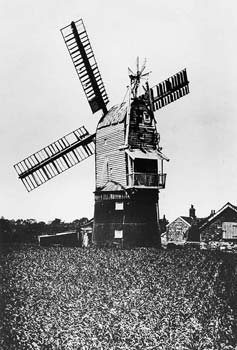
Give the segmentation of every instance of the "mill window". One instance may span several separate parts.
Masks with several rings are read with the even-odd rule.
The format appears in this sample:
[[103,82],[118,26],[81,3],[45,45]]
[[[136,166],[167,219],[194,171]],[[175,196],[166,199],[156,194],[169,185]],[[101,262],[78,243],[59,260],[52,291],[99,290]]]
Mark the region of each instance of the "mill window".
[[123,202],[115,202],[115,210],[123,210],[124,208]]
[[121,239],[123,238],[123,230],[115,230],[114,233],[114,238]]
[[150,115],[146,112],[144,112],[143,115],[144,124],[149,124],[150,126],[151,122],[151,118]]

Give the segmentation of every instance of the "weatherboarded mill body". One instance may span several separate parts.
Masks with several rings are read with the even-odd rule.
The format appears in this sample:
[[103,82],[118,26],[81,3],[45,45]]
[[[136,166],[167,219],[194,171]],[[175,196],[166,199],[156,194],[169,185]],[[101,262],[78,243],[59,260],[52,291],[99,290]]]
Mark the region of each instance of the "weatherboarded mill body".
[[[145,63],[140,69],[138,60],[135,74],[129,69],[130,84],[128,90],[128,100],[107,110],[107,105],[109,101],[83,21],[81,19],[61,29],[64,40],[92,111],[92,114],[102,110],[102,116],[99,121],[95,133],[90,134],[84,126],[77,129],[23,160],[14,166],[18,175],[29,192],[54,177],[82,161],[95,153],[95,200],[93,238],[94,245],[103,246],[118,243],[124,246],[147,246],[160,243],[159,230],[159,190],[165,187],[166,175],[163,171],[163,161],[168,159],[162,154],[159,142],[160,138],[157,130],[154,112],[185,95],[189,92],[189,84],[185,69],[155,86],[150,88],[147,80],[149,73],[144,73]],[[138,94],[142,79],[146,81],[143,86],[143,94]]]
[[164,188],[166,175],[163,171],[163,160],[167,159],[159,150],[159,138],[153,113],[142,99],[135,99],[129,108],[126,103],[113,107],[106,115],[102,117],[97,127],[95,157],[96,155],[96,180],[94,226],[94,241],[99,245],[114,242],[127,246],[152,245],[159,242],[159,235],[158,222],[159,218],[158,203],[158,197],[159,189]]

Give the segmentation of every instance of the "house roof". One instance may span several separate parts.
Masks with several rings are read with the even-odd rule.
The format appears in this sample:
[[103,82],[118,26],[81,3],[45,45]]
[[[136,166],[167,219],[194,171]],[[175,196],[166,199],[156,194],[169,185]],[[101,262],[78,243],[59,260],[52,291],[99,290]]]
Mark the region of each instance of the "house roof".
[[229,202],[226,203],[226,204],[213,215],[212,215],[207,218],[206,219],[204,223],[200,226],[200,229],[202,229],[211,222],[219,216],[222,212],[228,208],[229,208],[236,212],[237,214],[237,207],[232,204]]
[[188,223],[191,227],[192,221],[193,223],[193,218],[191,217],[184,216],[180,216],[180,218],[186,221],[186,223]]
[[200,230],[204,228],[210,223],[214,220],[224,211],[228,208],[229,208],[236,212],[237,215],[237,206],[235,206],[229,202],[226,203],[226,204],[213,215],[203,218],[195,218],[195,220],[194,220],[190,217],[184,216],[180,216],[178,217],[166,226],[169,226],[175,221],[179,218],[180,218],[191,227],[193,224],[197,225],[197,226]]
[[101,128],[115,124],[122,123],[124,120],[126,116],[127,109],[127,105],[124,101],[123,103],[116,105],[111,108],[110,109],[107,114],[104,115],[100,120],[98,124],[97,129],[101,129]]
[[191,225],[191,224],[188,219],[189,218],[184,216],[180,216],[178,217],[168,224],[167,227],[171,225],[173,223],[178,219],[180,218],[184,223],[189,225],[190,227]]
[[208,218],[195,218],[195,221],[192,217],[186,216],[180,216],[178,217],[167,225],[168,226],[170,225],[179,218],[184,222],[190,226],[190,227],[195,223],[199,225],[204,223],[203,222]]

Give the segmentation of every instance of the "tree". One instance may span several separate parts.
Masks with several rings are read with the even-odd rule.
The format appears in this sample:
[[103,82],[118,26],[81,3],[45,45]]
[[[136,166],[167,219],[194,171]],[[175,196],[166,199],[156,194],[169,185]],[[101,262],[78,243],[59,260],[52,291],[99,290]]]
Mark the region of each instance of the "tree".
[[1,217],[0,220],[0,243],[7,243],[11,241],[12,235],[11,225],[10,221],[6,219],[3,217]]

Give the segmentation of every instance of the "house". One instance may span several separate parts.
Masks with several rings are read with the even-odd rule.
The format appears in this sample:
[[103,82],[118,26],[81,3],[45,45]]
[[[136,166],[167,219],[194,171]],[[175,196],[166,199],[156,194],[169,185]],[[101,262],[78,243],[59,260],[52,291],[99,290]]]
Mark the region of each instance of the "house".
[[215,248],[219,247],[220,249],[232,246],[237,247],[237,207],[228,202],[221,208],[217,212],[212,210],[209,216],[205,218],[196,218],[194,206],[192,204],[190,209],[188,217],[180,216],[169,224],[166,231],[166,243],[183,244],[196,243],[200,244],[201,248]]
[[200,242],[206,243],[211,242],[226,242],[237,243],[237,207],[232,204],[228,202],[220,209],[216,212],[212,211],[212,213],[199,228],[199,236]]
[[195,208],[192,204],[189,210],[189,216],[180,216],[173,221],[169,224],[167,225],[166,234],[166,239],[167,243],[183,244],[187,241],[188,237],[188,233],[194,221],[197,220],[195,212]]

